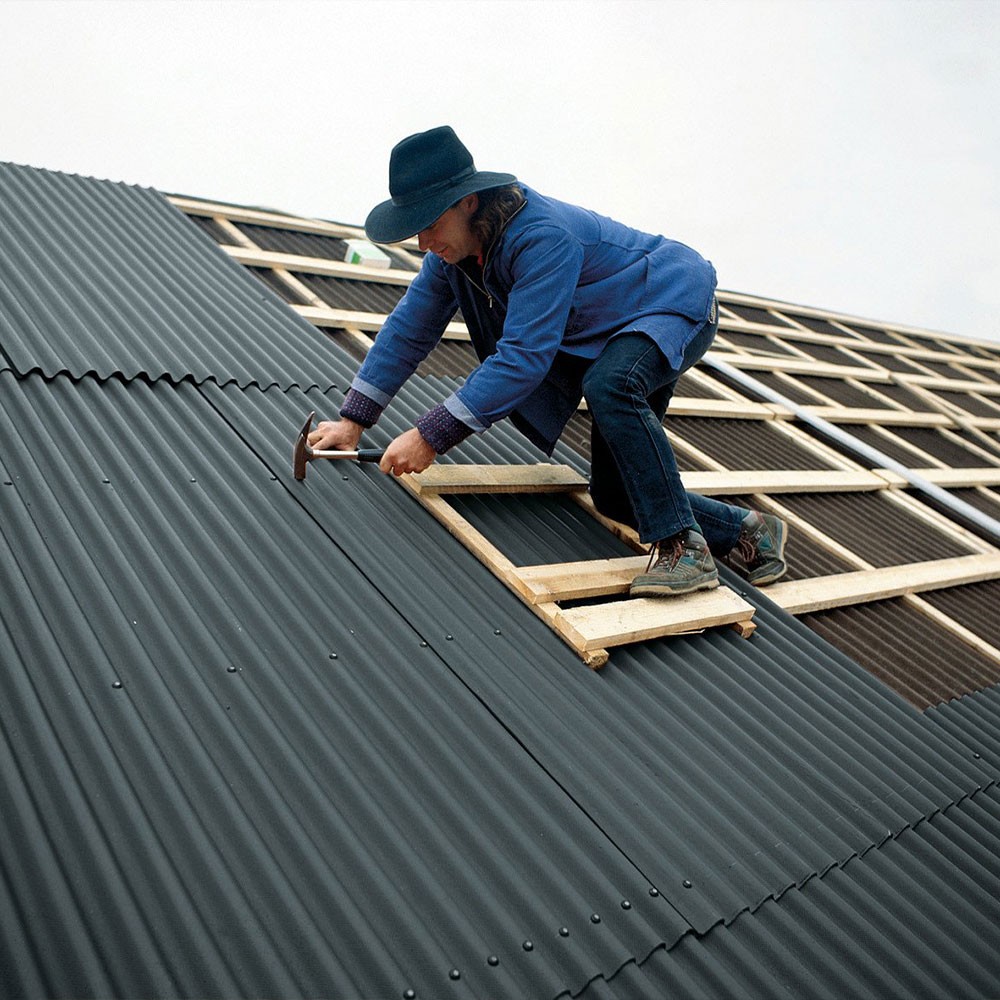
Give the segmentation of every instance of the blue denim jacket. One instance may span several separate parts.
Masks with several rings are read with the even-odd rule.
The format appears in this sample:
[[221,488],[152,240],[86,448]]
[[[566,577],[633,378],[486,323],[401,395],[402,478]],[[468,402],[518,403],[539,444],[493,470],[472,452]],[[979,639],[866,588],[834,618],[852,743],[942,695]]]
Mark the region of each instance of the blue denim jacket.
[[[459,307],[481,364],[443,404],[450,414],[476,432],[507,416],[535,443],[549,453],[581,398],[582,359],[595,359],[609,339],[619,332],[641,330],[654,339],[673,367],[679,367],[685,346],[709,319],[717,280],[713,265],[682,243],[638,231],[594,212],[546,197],[525,186],[526,203],[509,221],[487,254],[479,284],[477,269],[448,264],[428,252],[417,276],[380,331],[351,387],[383,408],[438,341]],[[677,324],[677,315],[691,323]]]

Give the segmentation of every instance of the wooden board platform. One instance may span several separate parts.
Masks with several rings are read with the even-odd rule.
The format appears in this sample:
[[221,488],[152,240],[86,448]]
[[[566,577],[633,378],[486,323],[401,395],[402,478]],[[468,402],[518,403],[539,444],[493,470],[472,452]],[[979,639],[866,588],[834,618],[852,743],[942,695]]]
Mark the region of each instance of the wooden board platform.
[[[597,515],[586,493],[587,479],[565,465],[539,464],[530,466],[440,465],[419,474],[401,477],[400,482],[483,563],[569,644],[585,663],[596,670],[607,661],[609,648],[726,625],[735,626],[743,637],[752,634],[754,607],[726,587],[673,598],[627,598],[629,584],[647,565],[648,555],[518,567],[448,502],[447,495],[477,493],[571,493],[611,531],[634,546],[634,533]],[[617,599],[563,609],[561,602],[608,598]]]

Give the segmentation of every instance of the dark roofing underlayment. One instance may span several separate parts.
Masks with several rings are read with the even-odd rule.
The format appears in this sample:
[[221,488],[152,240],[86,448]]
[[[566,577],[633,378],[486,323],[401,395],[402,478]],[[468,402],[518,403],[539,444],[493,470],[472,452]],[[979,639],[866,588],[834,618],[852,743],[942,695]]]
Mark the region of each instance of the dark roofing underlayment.
[[[119,996],[540,997],[781,996],[792,982],[812,996],[903,995],[943,984],[949,996],[986,996],[1000,988],[1000,959],[988,933],[1000,920],[997,689],[919,714],[855,662],[724,570],[727,582],[759,607],[753,639],[726,630],[621,648],[594,674],[405,492],[370,467],[314,462],[304,483],[291,478],[290,442],[306,411],[334,413],[355,362],[207,244],[206,236],[149,191],[9,167],[0,169],[0,192],[18,227],[0,227],[0,317],[6,366],[0,373],[0,686],[0,991],[6,996]],[[529,549],[579,539],[582,559],[610,543],[575,504],[484,503],[485,515]],[[461,445],[453,461],[536,462],[538,454],[502,425]],[[453,386],[429,377],[401,392],[370,440],[382,443]],[[191,336],[209,287],[227,303],[212,320],[218,339]],[[115,240],[87,239],[125,218]],[[71,239],[61,225],[72,215],[81,221]]]

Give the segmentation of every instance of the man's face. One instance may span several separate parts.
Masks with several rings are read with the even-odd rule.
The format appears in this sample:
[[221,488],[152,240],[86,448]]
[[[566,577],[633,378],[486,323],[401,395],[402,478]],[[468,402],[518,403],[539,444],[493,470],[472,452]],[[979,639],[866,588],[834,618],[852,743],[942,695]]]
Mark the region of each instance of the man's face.
[[433,253],[449,264],[455,264],[469,256],[476,256],[482,251],[472,230],[470,220],[478,205],[478,198],[474,193],[464,198],[457,204],[448,209],[431,225],[418,233],[418,244],[421,250]]

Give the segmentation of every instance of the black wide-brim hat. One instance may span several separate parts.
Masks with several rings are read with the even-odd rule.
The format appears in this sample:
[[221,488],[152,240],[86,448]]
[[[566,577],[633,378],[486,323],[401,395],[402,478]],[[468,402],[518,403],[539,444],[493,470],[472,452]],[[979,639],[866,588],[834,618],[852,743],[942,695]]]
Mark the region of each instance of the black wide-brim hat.
[[366,236],[374,243],[396,243],[413,236],[428,227],[450,207],[469,194],[514,183],[518,180],[511,174],[477,170],[471,155],[450,126],[443,126],[402,139],[391,151],[389,170],[390,199],[378,205],[369,213],[365,225]]

